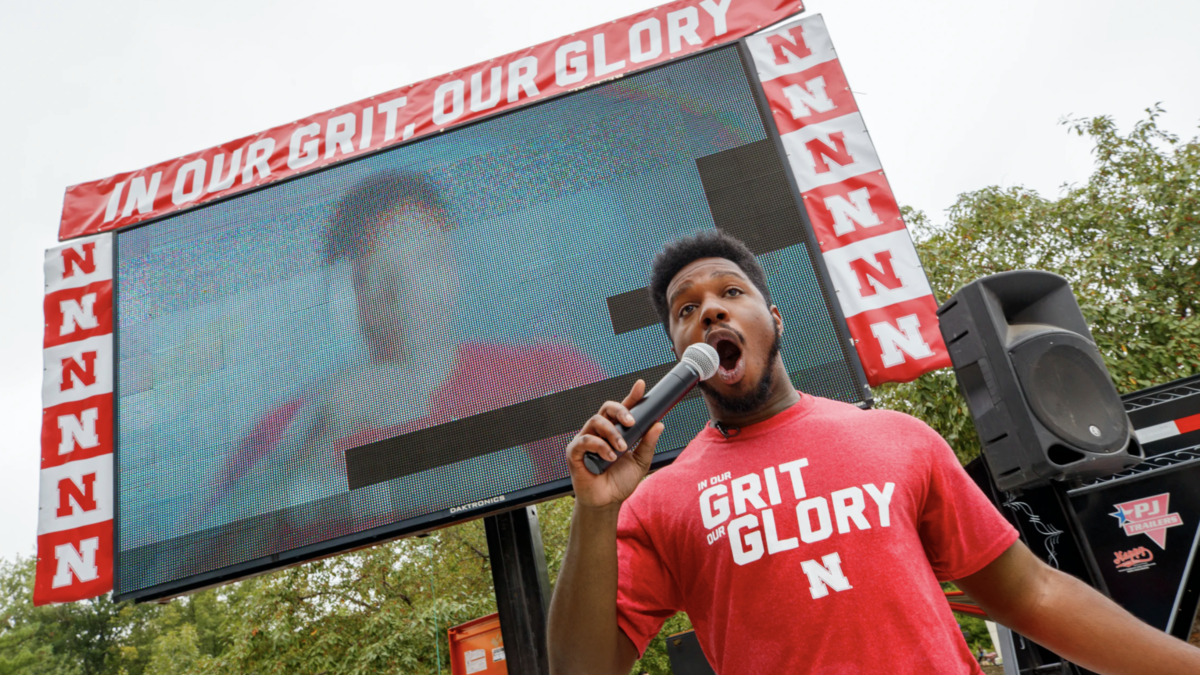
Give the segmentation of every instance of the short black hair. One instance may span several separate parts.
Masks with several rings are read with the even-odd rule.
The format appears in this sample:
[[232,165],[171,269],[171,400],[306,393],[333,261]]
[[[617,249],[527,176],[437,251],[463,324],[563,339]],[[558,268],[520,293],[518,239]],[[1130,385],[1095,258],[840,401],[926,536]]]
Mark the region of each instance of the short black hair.
[[438,228],[448,230],[452,227],[449,214],[436,183],[426,174],[403,170],[390,170],[373,174],[362,180],[345,192],[333,206],[324,246],[324,259],[329,264],[343,257],[355,260],[368,250],[379,215],[405,206],[422,208],[433,213],[438,219]]
[[738,266],[759,291],[770,306],[771,300],[765,274],[751,250],[740,240],[720,230],[713,229],[680,238],[666,244],[653,260],[649,290],[652,303],[665,328],[669,330],[669,315],[670,309],[666,295],[670,282],[684,267],[697,260],[705,258],[721,258],[729,260]]

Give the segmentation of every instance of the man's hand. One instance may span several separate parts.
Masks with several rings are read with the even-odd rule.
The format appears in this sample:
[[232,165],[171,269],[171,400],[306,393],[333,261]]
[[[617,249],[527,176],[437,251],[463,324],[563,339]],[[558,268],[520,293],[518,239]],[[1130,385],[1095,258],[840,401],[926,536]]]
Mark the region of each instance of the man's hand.
[[995,620],[1080,666],[1104,675],[1178,675],[1200,673],[1200,650],[1144,623],[1086,584],[1041,562],[1022,543],[1018,542],[979,572],[954,582]]
[[[618,458],[617,451],[626,449],[616,423],[630,425],[634,422],[628,410],[643,397],[645,382],[638,380],[622,403],[608,401],[602,405],[598,414],[589,419],[567,448],[567,459],[576,499],[567,548],[551,602],[548,623],[548,649],[551,674],[559,675],[613,675],[628,673],[638,655],[636,647],[618,626],[616,612],[618,572],[616,539],[619,512],[622,502],[632,494],[648,471],[657,441],[663,430],[662,423],[654,424],[637,447]],[[593,452],[614,463],[599,477],[590,473],[583,462],[585,452]]]
[[[590,418],[567,447],[567,461],[575,493],[577,507],[596,509],[619,507],[620,503],[629,497],[649,470],[655,447],[664,427],[660,422],[650,428],[636,447],[618,458],[617,451],[628,450],[616,424],[631,425],[635,422],[629,410],[641,399],[645,391],[645,382],[639,379],[622,402],[606,401],[597,414]],[[583,460],[586,452],[592,452],[613,463],[603,474],[593,475],[585,466]]]

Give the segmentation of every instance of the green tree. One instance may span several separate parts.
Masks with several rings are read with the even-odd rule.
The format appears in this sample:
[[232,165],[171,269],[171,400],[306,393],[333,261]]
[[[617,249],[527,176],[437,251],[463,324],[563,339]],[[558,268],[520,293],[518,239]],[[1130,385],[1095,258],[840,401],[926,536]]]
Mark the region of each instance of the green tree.
[[132,643],[145,634],[144,628],[158,610],[154,607],[125,605],[112,602],[108,595],[91,600],[54,606],[32,607],[32,595],[35,559],[22,557],[14,561],[0,561],[0,673],[27,673],[63,675],[98,675],[116,672],[123,645]]
[[[227,623],[222,636],[226,646],[195,658],[187,673],[432,673],[449,669],[446,635],[447,627],[496,611],[481,523],[473,522],[422,537],[402,540],[296,567],[213,591],[237,621]],[[180,639],[168,644],[179,648]]]
[[0,560],[0,675],[7,675],[19,673],[77,673],[77,668],[58,667],[52,645],[42,634],[39,623],[30,616],[33,573],[33,558],[19,558],[14,562]]
[[[482,521],[473,521],[417,538],[383,544],[190,595],[165,605],[114,603],[108,598],[51,607],[32,608],[33,560],[0,561],[0,674],[61,675],[195,675],[449,672],[447,628],[496,611]],[[1023,188],[988,188],[962,195],[940,224],[921,213],[905,210],[926,270],[940,300],[975,278],[1007,270],[1036,267],[1069,278],[1119,391],[1127,392],[1200,372],[1200,298],[1200,141],[1183,142],[1158,127],[1160,108],[1151,108],[1148,117],[1123,136],[1106,117],[1067,122],[1070,130],[1093,139],[1097,169],[1084,185],[1066,186],[1060,198],[1050,200]],[[964,461],[979,454],[978,441],[952,372],[944,369],[905,384],[877,388],[879,405],[912,413],[940,431]],[[557,577],[566,543],[573,500],[565,497],[539,506],[550,581]],[[633,671],[664,675],[670,672],[664,636],[691,628],[686,614],[670,619]],[[963,620],[974,644],[984,644],[981,625]]]
[[[1069,280],[1118,390],[1124,393],[1200,373],[1200,294],[1200,140],[1183,141],[1158,126],[1161,108],[1155,107],[1127,134],[1121,135],[1109,117],[1065,121],[1070,130],[1093,140],[1096,171],[1084,185],[1065,186],[1059,199],[1047,199],[1028,189],[992,187],[961,195],[943,223],[934,224],[924,213],[905,210],[920,256],[938,299],[946,300],[964,284],[983,276],[1021,268],[1051,271]],[[875,391],[880,405],[914,414],[941,433],[965,462],[980,453],[971,418],[950,369],[928,374],[911,383],[881,386]]]

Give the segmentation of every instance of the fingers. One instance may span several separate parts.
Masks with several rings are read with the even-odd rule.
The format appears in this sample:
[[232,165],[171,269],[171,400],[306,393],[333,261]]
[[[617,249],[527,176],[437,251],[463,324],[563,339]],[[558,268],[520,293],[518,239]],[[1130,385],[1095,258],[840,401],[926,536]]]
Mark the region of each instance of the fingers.
[[610,420],[624,425],[627,427],[634,425],[634,419],[628,408],[624,405],[611,401],[607,401],[602,406],[599,414]]
[[568,446],[568,461],[573,462],[578,462],[582,463],[584,454],[588,452],[594,453],[608,461],[616,461],[618,457],[617,453],[607,440],[595,435],[580,433]]
[[583,433],[596,436],[606,441],[618,452],[625,452],[628,448],[626,442],[622,436],[620,431],[614,423],[605,415],[597,414],[590,419],[584,428]]
[[665,428],[663,422],[658,422],[649,429],[640,442],[635,448],[632,454],[635,460],[640,465],[645,469],[649,469],[655,450],[658,441]]
[[631,426],[636,422],[628,409],[642,399],[646,386],[644,380],[639,379],[634,384],[623,402],[607,401],[602,405],[598,413],[587,420],[583,427],[567,448],[568,461],[582,463],[583,455],[587,452],[592,452],[609,461],[616,461],[619,453],[623,453],[629,449],[617,425]]
[[644,380],[638,379],[634,384],[629,393],[622,402],[622,405],[627,408],[631,407],[643,397],[646,385]]

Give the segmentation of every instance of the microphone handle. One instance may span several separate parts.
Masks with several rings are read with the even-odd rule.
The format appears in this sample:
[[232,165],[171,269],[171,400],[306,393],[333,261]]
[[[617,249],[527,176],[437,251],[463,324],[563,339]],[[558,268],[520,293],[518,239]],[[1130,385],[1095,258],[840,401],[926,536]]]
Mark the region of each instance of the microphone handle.
[[[625,441],[628,449],[634,449],[647,431],[673,408],[699,381],[699,375],[684,363],[679,363],[670,371],[640,400],[629,410],[635,421],[633,425],[627,427],[619,423],[615,425]],[[593,475],[600,475],[613,463],[592,452],[586,452],[584,458],[584,464]],[[618,451],[618,459],[625,453]]]

